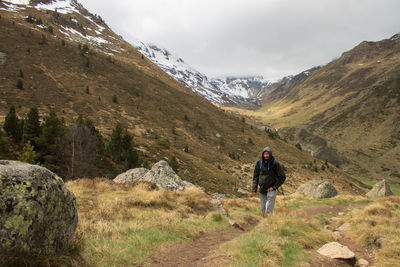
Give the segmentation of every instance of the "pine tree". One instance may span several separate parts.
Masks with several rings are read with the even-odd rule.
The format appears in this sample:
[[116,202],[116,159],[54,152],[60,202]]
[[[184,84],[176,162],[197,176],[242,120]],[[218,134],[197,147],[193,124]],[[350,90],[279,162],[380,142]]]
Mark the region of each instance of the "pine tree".
[[121,124],[121,123],[118,122],[112,132],[110,142],[109,140],[108,146],[108,150],[111,154],[114,160],[118,162],[120,162],[122,153],[122,148],[123,128]]
[[37,155],[33,145],[32,146],[29,140],[24,146],[21,153],[19,154],[18,159],[20,161],[32,164],[37,164],[36,159]]
[[20,141],[22,136],[21,123],[19,119],[16,114],[15,107],[11,106],[7,115],[4,123],[3,128],[7,134],[8,135],[14,139],[14,141]]
[[66,130],[64,121],[58,118],[54,111],[51,111],[49,115],[44,118],[44,123],[42,126],[41,133],[37,141],[37,147],[39,151],[39,159],[45,166],[54,171],[59,170],[57,165],[58,161],[57,157],[57,153],[60,148],[60,140],[64,135]]
[[26,119],[25,120],[23,131],[23,142],[25,143],[29,141],[32,143],[30,144],[36,145],[36,140],[40,135],[41,130],[40,126],[38,109],[36,107],[32,107],[29,112]]

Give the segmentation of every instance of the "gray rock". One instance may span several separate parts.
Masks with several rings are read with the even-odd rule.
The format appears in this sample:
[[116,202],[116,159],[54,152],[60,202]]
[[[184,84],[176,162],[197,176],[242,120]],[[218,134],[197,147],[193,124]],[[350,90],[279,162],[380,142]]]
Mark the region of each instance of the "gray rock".
[[368,266],[369,264],[370,263],[366,260],[362,258],[358,260],[357,265],[357,266],[362,267]]
[[347,222],[343,224],[338,228],[337,227],[337,231],[345,232],[346,231],[350,228],[351,224]]
[[332,237],[333,236],[335,240],[338,240],[342,238],[341,232],[337,231],[335,231],[332,233]]
[[349,247],[339,244],[341,243],[335,242],[331,242],[322,246],[317,252],[322,255],[328,257],[335,259],[352,259],[356,256],[355,255],[352,251],[347,248]]
[[383,181],[379,182],[373,186],[373,188],[365,195],[370,199],[376,199],[380,197],[388,196],[393,195],[392,190],[391,192],[390,187],[386,180],[381,180]]
[[295,193],[295,194],[299,194],[305,197],[312,198],[320,199],[323,198],[328,198],[336,196],[338,193],[334,186],[329,182],[327,181],[317,180],[313,180],[300,186]]
[[6,63],[7,59],[7,54],[2,52],[0,52],[0,65],[4,65]]
[[61,178],[46,168],[16,161],[0,161],[0,251],[25,251],[29,253],[37,253],[46,254],[63,249],[70,243],[73,237],[77,226],[78,216],[76,200],[74,194],[68,190]]
[[143,168],[134,168],[136,169],[131,169],[123,173],[118,175],[113,181],[117,183],[136,183],[142,181],[144,176],[150,170]]
[[163,160],[153,165],[151,171],[141,168],[128,170],[128,171],[117,176],[114,180],[116,182],[122,183],[123,181],[127,181],[127,183],[133,183],[144,182],[152,184],[163,189],[173,191],[182,190],[188,187],[193,186],[193,184],[183,180],[177,175],[167,162]]
[[248,195],[248,192],[245,190],[241,188],[238,188],[237,192],[240,194],[244,195]]

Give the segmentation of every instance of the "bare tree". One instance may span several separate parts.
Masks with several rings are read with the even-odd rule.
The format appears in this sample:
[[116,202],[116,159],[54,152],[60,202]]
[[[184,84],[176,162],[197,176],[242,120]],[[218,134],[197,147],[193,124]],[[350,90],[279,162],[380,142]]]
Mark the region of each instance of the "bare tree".
[[69,127],[64,139],[61,144],[60,154],[61,164],[67,178],[71,179],[84,177],[88,175],[93,165],[97,152],[97,140],[96,138],[85,125],[76,125],[76,124]]

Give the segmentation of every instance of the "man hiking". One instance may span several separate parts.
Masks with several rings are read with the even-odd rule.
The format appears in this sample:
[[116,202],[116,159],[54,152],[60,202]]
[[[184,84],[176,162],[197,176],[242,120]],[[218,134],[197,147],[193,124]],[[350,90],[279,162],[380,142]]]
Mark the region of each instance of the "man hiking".
[[258,186],[260,186],[259,193],[261,205],[261,213],[263,218],[268,214],[273,212],[274,207],[277,193],[277,189],[285,182],[286,176],[281,166],[278,161],[272,156],[272,151],[269,147],[265,147],[262,152],[261,159],[257,161],[254,171],[253,180],[253,186],[252,188],[253,194],[256,194]]

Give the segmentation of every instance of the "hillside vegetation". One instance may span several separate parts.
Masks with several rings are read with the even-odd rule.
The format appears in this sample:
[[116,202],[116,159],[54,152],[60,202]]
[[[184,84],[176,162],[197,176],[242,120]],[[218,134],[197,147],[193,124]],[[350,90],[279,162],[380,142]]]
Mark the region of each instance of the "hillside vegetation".
[[345,170],[359,177],[366,177],[374,179],[389,179],[393,182],[399,183],[400,174],[398,168],[400,161],[400,149],[399,144],[400,134],[400,41],[399,35],[377,42],[363,42],[337,59],[319,69],[314,69],[311,75],[305,79],[292,81],[282,80],[280,85],[275,85],[276,89],[267,93],[264,98],[263,107],[256,111],[235,110],[241,113],[249,115],[258,120],[258,124],[268,124],[278,128],[281,135],[285,136],[291,143],[300,143],[304,149],[312,150],[318,158],[327,159],[334,164],[342,166]]
[[[184,179],[199,185],[208,191],[235,194],[239,188],[249,189],[253,167],[263,147],[270,146],[287,171],[288,179],[284,190],[291,192],[301,183],[310,179],[327,179],[332,181],[340,192],[362,193],[363,185],[329,163],[318,160],[277,138],[272,138],[264,132],[246,123],[245,119],[223,111],[181,85],[144,57],[134,48],[110,30],[101,18],[92,15],[80,6],[80,13],[63,14],[47,10],[37,10],[33,6],[13,11],[0,10],[0,35],[2,39],[0,50],[2,57],[0,68],[0,90],[1,98],[0,113],[3,124],[11,105],[15,106],[17,116],[24,120],[32,108],[36,106],[41,124],[51,111],[69,127],[81,116],[90,120],[106,142],[110,140],[112,131],[119,122],[133,138],[132,146],[139,154],[142,163],[147,162],[148,167],[162,159],[170,160],[176,158],[178,174]],[[126,168],[106,153],[92,167],[96,167],[89,176],[105,176],[112,178]],[[4,151],[0,154],[2,158],[15,159],[19,157],[25,144],[12,140],[3,133]],[[102,37],[108,41],[103,44],[90,42],[81,36],[91,36],[94,21],[102,27]],[[66,35],[65,30],[69,27],[79,30],[82,35]],[[46,165],[45,159],[38,162]],[[4,3],[0,3],[0,7],[5,7]]]

